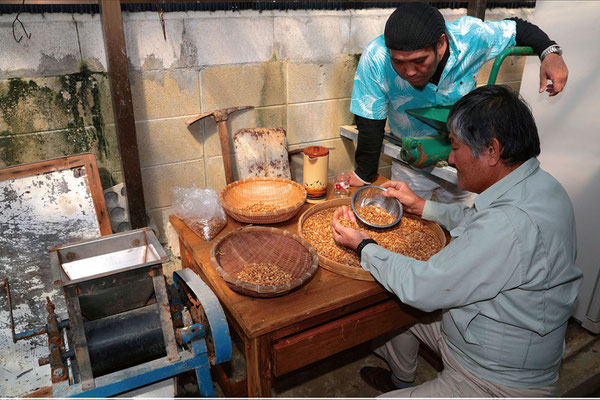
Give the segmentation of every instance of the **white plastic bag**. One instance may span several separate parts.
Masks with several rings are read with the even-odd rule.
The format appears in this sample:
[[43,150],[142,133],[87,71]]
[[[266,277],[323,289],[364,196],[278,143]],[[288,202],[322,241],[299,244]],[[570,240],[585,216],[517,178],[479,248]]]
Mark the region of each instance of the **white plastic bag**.
[[220,202],[218,194],[210,187],[201,189],[193,186],[189,188],[173,187],[173,209],[176,216],[183,220],[190,229],[199,236],[209,241],[217,235],[225,226],[227,222],[225,212]]

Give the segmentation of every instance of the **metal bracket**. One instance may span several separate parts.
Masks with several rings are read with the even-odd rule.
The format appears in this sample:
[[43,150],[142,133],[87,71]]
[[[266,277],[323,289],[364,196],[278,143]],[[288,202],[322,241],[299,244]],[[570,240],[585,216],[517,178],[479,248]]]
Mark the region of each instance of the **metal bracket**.
[[231,342],[229,330],[224,311],[217,297],[207,285],[190,269],[183,269],[174,272],[173,277],[175,284],[179,285],[184,284],[191,290],[201,304],[205,315],[208,321],[207,332],[207,338],[209,342],[214,348],[214,360],[210,360],[212,365],[231,360]]
[[11,328],[12,333],[13,343],[16,343],[18,339],[16,338],[15,331],[14,319],[13,315],[12,304],[10,289],[9,282],[8,278],[4,278],[4,280],[0,284],[0,288],[5,288],[6,292],[9,311]]

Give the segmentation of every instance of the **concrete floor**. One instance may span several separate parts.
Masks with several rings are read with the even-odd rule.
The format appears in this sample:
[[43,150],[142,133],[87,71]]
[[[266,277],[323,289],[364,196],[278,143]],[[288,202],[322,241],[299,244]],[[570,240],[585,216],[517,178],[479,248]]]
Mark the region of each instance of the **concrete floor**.
[[[372,353],[370,341],[286,375],[275,379],[273,385],[273,397],[286,397],[290,398],[307,397],[374,397],[381,394],[364,383],[358,373],[363,366],[374,366],[387,367],[386,363]],[[600,336],[591,334],[580,326],[576,321],[570,321],[566,336],[567,346],[561,369],[558,385],[558,397],[600,397]],[[234,382],[245,377],[245,363],[241,341],[232,331],[233,349],[233,358],[225,367]],[[426,361],[419,357],[416,380],[417,384],[433,379],[438,373]],[[181,267],[176,257],[171,257],[171,262],[164,265],[166,277],[172,276],[172,271]],[[216,398],[224,396],[217,383],[213,381]],[[192,392],[183,393],[187,396],[193,396]]]
[[[371,352],[371,343],[366,343],[276,379],[273,388],[273,397],[286,397],[290,398],[307,397],[375,397],[382,393],[371,388],[360,379],[359,371],[364,366],[375,366],[386,367],[386,363]],[[581,328],[577,322],[571,321],[567,335],[567,358],[563,361],[558,386],[558,397],[595,397],[600,395],[600,343],[599,336],[593,335]],[[243,379],[245,364],[240,340],[234,336],[234,353],[232,361],[227,368],[234,380]],[[416,380],[417,384],[436,378],[437,372],[426,361],[419,357],[419,361]],[[223,394],[215,381],[214,383],[216,389],[215,395],[222,398]],[[580,347],[571,353],[573,346]]]

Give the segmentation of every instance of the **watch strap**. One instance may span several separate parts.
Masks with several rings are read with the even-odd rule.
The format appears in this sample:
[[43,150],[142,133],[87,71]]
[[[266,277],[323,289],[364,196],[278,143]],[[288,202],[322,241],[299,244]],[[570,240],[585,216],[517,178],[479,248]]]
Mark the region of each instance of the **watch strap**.
[[363,239],[358,245],[356,251],[359,257],[361,257],[361,254],[363,249],[366,245],[371,243],[376,244],[378,243],[373,239],[369,238],[365,238],[367,239]]
[[555,53],[559,55],[563,54],[562,48],[558,45],[557,44],[553,44],[545,49],[540,55],[540,60],[543,61],[546,56],[550,54]]

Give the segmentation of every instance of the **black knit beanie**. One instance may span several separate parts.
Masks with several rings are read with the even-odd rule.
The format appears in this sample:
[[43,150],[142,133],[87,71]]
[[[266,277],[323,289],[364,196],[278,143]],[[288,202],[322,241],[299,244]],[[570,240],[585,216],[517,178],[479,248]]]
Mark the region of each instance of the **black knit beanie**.
[[439,38],[445,31],[445,21],[438,9],[426,3],[409,2],[401,4],[390,16],[386,23],[384,34],[386,47],[393,50],[410,51],[425,48],[436,43]]

